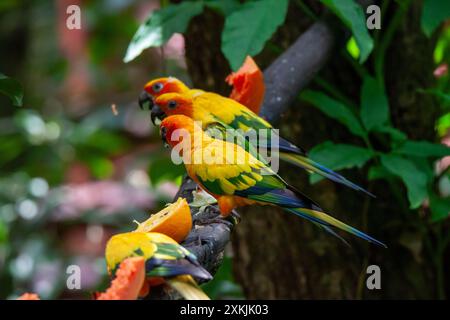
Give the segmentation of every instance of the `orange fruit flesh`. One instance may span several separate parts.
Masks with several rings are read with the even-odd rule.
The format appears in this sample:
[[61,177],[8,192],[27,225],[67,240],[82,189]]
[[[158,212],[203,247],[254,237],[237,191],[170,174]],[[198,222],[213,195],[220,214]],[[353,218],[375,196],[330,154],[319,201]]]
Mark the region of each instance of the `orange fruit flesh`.
[[142,257],[131,257],[133,258],[128,258],[122,261],[116,273],[116,278],[112,281],[110,287],[105,292],[98,295],[96,300],[136,300],[143,287],[145,279],[145,259]]
[[17,298],[17,300],[40,300],[39,296],[37,294],[33,293],[24,293],[24,294]]
[[138,223],[138,226],[134,232],[157,232],[168,236],[173,239],[178,243],[182,242],[188,235],[192,228],[192,218],[189,206],[187,202],[184,198],[178,198],[178,200],[157,213],[152,215],[149,219],[141,223]]

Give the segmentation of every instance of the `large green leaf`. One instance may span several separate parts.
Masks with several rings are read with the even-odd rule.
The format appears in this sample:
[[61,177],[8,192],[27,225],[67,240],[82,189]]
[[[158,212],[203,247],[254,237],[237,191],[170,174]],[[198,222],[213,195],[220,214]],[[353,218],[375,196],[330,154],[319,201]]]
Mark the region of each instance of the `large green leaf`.
[[233,70],[237,70],[243,63],[247,55],[253,56],[259,53],[263,48],[266,42],[284,21],[286,15],[288,4],[288,0],[261,0],[257,1],[252,1],[244,3],[240,8],[225,18],[225,22],[224,29],[222,33],[222,51],[229,62]]
[[5,75],[1,73],[0,74],[0,93],[2,93],[9,97],[14,105],[17,106],[22,106],[23,96],[23,90],[22,86],[19,82],[14,79],[10,78]]
[[339,17],[344,24],[351,30],[358,46],[360,50],[360,56],[359,60],[361,64],[367,59],[373,48],[373,41],[369,34],[366,24],[366,18],[362,7],[353,0],[320,0],[324,4]]
[[361,119],[366,129],[370,131],[375,127],[379,127],[385,125],[389,120],[389,107],[388,100],[383,88],[377,80],[370,76],[364,76],[363,83],[361,91]]
[[[352,145],[342,144],[334,144],[328,141],[314,147],[309,153],[310,158],[319,163],[333,170],[337,170],[356,167],[361,167],[369,160],[373,157],[373,152],[368,149]],[[310,180],[312,184],[322,179],[319,175],[311,175]]]
[[431,36],[431,35],[438,26],[447,19],[450,18],[450,1],[446,0],[424,0],[422,13],[421,20],[421,25],[422,29],[427,36]]
[[381,163],[388,171],[402,179],[407,189],[407,193],[411,208],[416,208],[420,206],[427,196],[427,175],[416,167],[417,166],[411,161],[400,156],[391,154],[381,155]]
[[183,33],[186,29],[192,17],[201,14],[203,10],[203,2],[185,1],[179,4],[171,4],[161,9],[154,11],[139,28],[135,34],[127,50],[124,60],[125,63],[131,61],[141,54],[144,49],[151,47],[157,47],[166,43],[174,33]]
[[447,145],[433,143],[426,141],[414,141],[408,140],[403,143],[400,147],[394,150],[395,153],[411,156],[424,157],[436,157],[438,158],[450,155],[450,147],[446,146]]
[[225,16],[229,15],[240,7],[240,5],[239,1],[235,0],[210,0],[203,3],[208,7],[219,12]]
[[306,101],[310,103],[319,109],[323,112],[328,116],[337,120],[343,124],[354,134],[358,136],[364,137],[366,136],[366,132],[361,125],[359,121],[349,107],[342,103],[338,101],[333,99],[326,95],[318,91],[306,90],[301,94],[301,98]]

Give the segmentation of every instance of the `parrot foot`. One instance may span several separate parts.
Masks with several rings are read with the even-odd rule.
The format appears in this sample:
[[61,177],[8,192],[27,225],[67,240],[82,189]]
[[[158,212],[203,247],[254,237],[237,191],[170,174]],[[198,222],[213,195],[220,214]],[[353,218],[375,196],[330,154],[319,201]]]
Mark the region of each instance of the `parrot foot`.
[[225,224],[230,227],[237,225],[240,221],[241,220],[240,216],[237,212],[233,211],[231,214],[226,217],[219,215],[215,217],[201,218],[199,218],[196,222],[197,225],[207,225],[215,223],[221,223]]

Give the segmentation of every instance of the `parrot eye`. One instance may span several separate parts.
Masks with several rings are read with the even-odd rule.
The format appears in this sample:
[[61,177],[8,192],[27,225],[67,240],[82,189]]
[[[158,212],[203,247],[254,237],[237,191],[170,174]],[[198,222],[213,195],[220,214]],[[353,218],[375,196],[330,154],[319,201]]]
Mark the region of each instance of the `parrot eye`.
[[162,90],[163,86],[163,84],[159,82],[157,83],[156,83],[152,86],[152,90],[157,93]]
[[168,102],[168,108],[171,109],[175,109],[177,106],[178,105],[176,101],[172,100]]

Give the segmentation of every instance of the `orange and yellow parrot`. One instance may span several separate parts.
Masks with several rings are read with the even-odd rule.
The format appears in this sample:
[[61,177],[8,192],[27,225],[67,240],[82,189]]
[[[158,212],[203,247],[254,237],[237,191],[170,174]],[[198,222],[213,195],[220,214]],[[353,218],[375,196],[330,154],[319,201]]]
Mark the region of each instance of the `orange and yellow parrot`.
[[179,152],[189,176],[203,189],[217,199],[221,215],[226,216],[236,207],[256,204],[277,206],[317,224],[333,234],[336,235],[330,227],[335,227],[379,245],[386,246],[381,242],[358,230],[324,213],[320,207],[296,189],[289,185],[266,165],[236,144],[213,138],[204,132],[200,126],[189,117],[182,115],[173,115],[164,118],[160,126],[160,132],[164,141]]
[[148,291],[149,287],[167,283],[182,295],[185,299],[194,300],[209,300],[208,296],[198,287],[193,277],[209,280],[213,277],[198,262],[196,256],[180,245],[175,240],[161,233],[149,232],[130,232],[114,235],[108,242],[106,247],[105,254],[108,270],[113,274],[118,270],[120,263],[126,259],[134,257],[143,257],[145,260],[145,275],[146,281],[142,284]]
[[250,130],[266,130],[270,133],[265,140],[258,136],[258,145],[254,147],[271,149],[271,135],[277,135],[279,155],[281,159],[303,168],[309,172],[319,174],[333,181],[373,196],[372,194],[339,174],[308,158],[306,151],[281,137],[275,132],[269,123],[246,107],[234,100],[217,94],[196,89],[190,89],[176,78],[158,78],[146,84],[144,93],[142,93],[139,101],[142,108],[147,102],[151,111],[152,121],[160,120],[168,115],[182,114],[202,123],[203,129],[206,130],[212,126],[217,129],[241,129],[244,133]]

